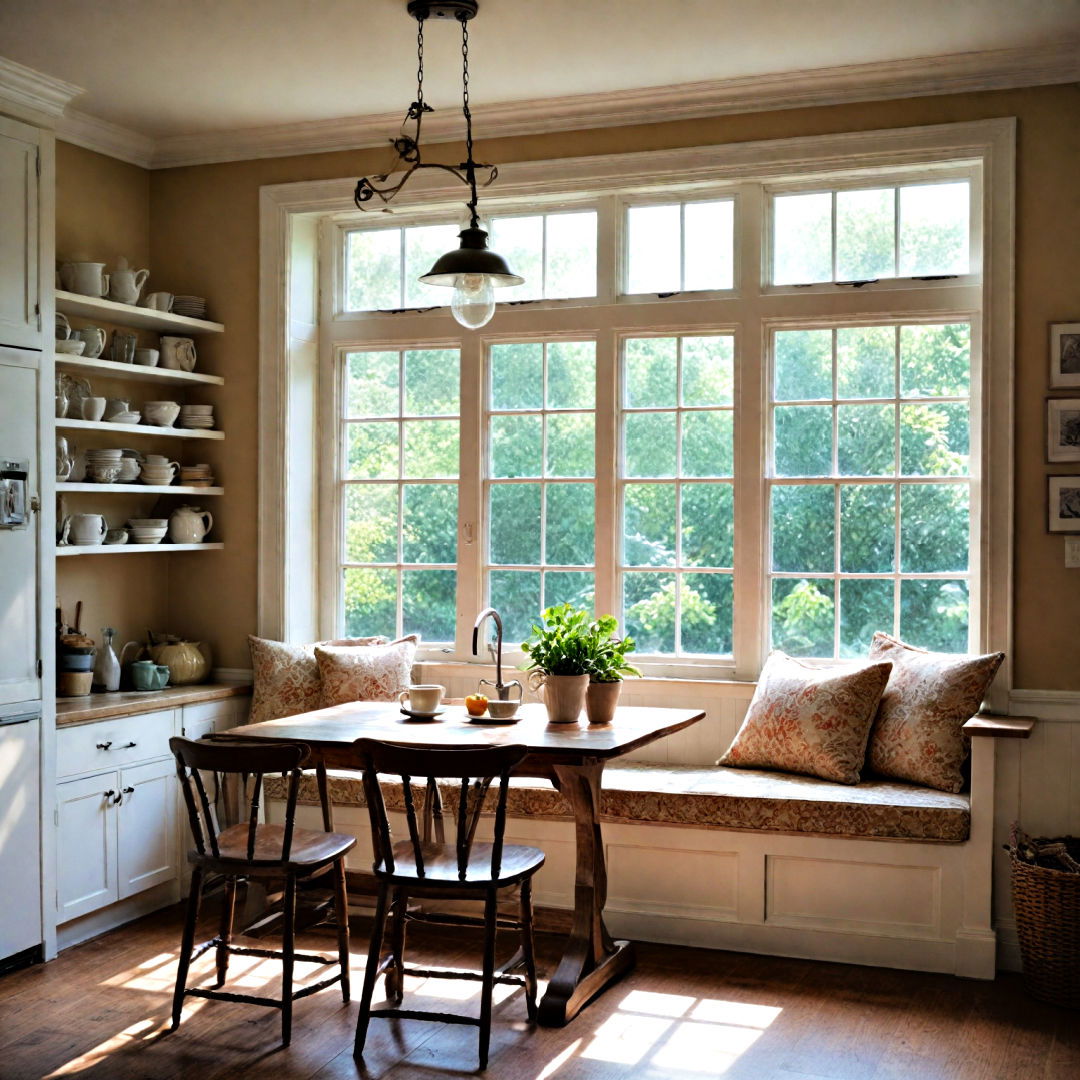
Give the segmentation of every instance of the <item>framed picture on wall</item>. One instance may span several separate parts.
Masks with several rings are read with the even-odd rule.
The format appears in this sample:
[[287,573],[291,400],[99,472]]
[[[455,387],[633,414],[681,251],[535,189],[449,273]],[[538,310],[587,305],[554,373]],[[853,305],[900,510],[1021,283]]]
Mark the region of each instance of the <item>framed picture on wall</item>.
[[1050,388],[1080,388],[1080,323],[1050,324]]
[[1047,462],[1080,462],[1080,398],[1049,398],[1047,402]]
[[1052,533],[1080,533],[1080,475],[1072,476],[1048,476],[1048,530]]

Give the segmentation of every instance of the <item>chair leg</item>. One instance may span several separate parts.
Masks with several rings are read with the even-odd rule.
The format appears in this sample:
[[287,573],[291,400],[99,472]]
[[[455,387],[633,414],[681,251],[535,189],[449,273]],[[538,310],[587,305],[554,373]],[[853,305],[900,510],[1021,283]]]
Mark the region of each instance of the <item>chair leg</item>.
[[202,867],[196,867],[192,874],[185,921],[182,937],[176,983],[173,1002],[171,1030],[175,1031],[180,1023],[187,978],[194,944],[195,931],[200,908],[203,877]]
[[338,946],[341,975],[341,986],[343,1001],[347,1004],[350,1000],[350,967],[348,905],[344,857],[335,862],[334,870],[335,892],[335,905],[338,933]]
[[368,956],[358,1014],[353,1056],[358,1058],[362,1056],[369,1024],[371,1003],[381,958],[386,919],[389,888],[386,884],[380,882],[374,921],[372,927]]
[[522,884],[520,900],[521,942],[521,949],[524,966],[525,989],[527,1009],[529,1018],[534,1024],[537,1020],[537,984],[533,932],[533,912],[531,895],[532,877],[525,879]]
[[403,999],[404,985],[404,952],[406,932],[406,917],[408,902],[408,896],[405,889],[394,889],[391,907],[390,932],[390,944],[392,963],[387,972],[386,987],[391,1004],[400,1004]]
[[219,933],[219,943],[216,949],[217,988],[223,986],[226,980],[229,963],[229,955],[228,946],[232,940],[237,883],[235,878],[230,877],[226,879]]
[[488,891],[485,903],[485,925],[480,1023],[479,1052],[479,1068],[483,1070],[487,1068],[490,1039],[496,934],[497,928],[497,891],[493,888]]
[[287,1047],[291,1041],[293,993],[294,944],[296,908],[296,878],[291,874],[286,877],[284,897],[283,918],[283,939],[282,943],[283,961],[281,1005],[282,1017],[282,1044]]

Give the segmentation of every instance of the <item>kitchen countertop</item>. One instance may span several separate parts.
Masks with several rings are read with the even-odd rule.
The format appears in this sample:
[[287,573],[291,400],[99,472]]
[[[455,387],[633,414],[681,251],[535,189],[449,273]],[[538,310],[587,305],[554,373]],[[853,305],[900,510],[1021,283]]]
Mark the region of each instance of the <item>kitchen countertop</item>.
[[165,688],[161,691],[97,693],[85,697],[57,699],[57,727],[89,723],[116,717],[136,714],[250,694],[252,688],[249,682],[217,682]]

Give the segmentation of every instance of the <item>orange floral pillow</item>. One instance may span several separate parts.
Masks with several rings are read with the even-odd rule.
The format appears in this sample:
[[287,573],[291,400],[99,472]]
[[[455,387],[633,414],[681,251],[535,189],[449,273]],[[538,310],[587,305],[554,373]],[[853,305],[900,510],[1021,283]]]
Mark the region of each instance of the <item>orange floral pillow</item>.
[[748,768],[765,768],[809,775],[852,785],[859,782],[869,731],[890,671],[890,663],[874,663],[857,669],[808,666],[776,650],[771,653],[760,675],[754,695],[742,725],[730,748],[716,764]]
[[964,723],[977,712],[1005,656],[1000,652],[977,656],[929,652],[906,644],[886,634],[875,633],[869,652],[870,659],[892,661],[892,673],[881,701],[868,745],[867,766],[882,776],[905,780],[948,792],[960,792],[964,785],[963,767],[970,749],[969,739],[961,730]]
[[361,701],[396,701],[401,691],[411,684],[411,672],[419,635],[409,635],[392,642],[363,649],[342,648],[331,645],[315,646],[315,654],[322,680],[322,707]]
[[250,717],[250,723],[276,719],[322,708],[322,682],[314,652],[317,644],[356,647],[363,647],[386,643],[385,637],[370,637],[309,644],[293,644],[261,638],[251,635],[249,641],[253,670],[253,694]]

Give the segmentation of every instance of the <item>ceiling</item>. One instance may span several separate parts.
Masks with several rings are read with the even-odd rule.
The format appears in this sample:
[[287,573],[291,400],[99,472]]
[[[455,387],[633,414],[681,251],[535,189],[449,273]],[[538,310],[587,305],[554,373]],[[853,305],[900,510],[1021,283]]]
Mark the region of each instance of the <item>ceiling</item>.
[[[415,26],[400,0],[6,0],[0,6],[0,51],[6,58],[85,88],[72,108],[154,140],[403,111],[415,91]],[[480,14],[471,25],[472,99],[476,105],[618,91],[990,50],[1055,46],[1080,34],[1080,0],[736,0],[480,0]],[[460,85],[460,36],[455,26],[439,21],[427,27],[427,99],[438,107],[457,109]]]

